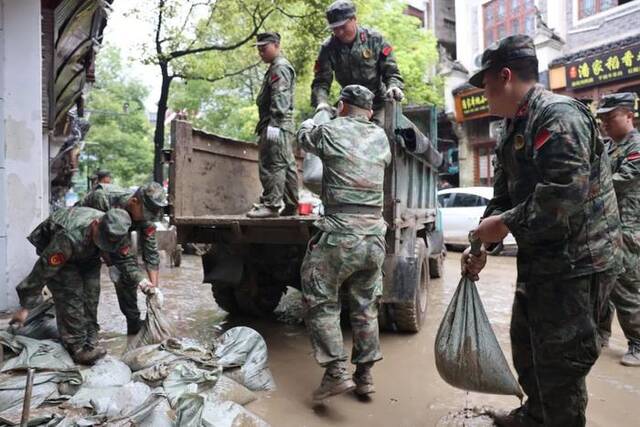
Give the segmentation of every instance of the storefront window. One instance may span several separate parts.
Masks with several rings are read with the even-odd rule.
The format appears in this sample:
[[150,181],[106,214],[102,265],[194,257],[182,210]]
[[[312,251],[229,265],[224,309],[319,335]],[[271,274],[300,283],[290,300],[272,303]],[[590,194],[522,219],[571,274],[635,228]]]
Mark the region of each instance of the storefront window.
[[533,36],[535,31],[535,2],[531,0],[493,0],[483,4],[483,17],[485,40],[485,46],[489,45],[493,42],[507,36],[520,33],[524,33]]
[[493,171],[494,155],[495,157],[494,151],[492,147],[478,147],[476,150],[476,156],[477,162],[476,164],[478,173],[477,175],[478,179],[477,181],[478,185],[485,186],[489,186],[493,185],[494,169]]

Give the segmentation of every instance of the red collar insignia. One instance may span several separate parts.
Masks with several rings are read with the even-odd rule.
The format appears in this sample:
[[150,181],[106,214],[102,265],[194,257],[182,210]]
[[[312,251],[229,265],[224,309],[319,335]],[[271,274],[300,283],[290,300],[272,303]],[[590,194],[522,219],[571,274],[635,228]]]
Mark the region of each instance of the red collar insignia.
[[543,127],[536,135],[534,141],[534,146],[535,150],[539,150],[550,138],[551,137],[551,133],[548,129],[544,128]]

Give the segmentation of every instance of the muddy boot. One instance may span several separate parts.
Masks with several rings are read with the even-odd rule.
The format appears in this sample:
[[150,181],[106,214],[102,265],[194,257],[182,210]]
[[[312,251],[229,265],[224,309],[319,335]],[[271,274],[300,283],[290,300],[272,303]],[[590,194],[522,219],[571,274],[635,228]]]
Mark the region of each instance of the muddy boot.
[[337,362],[328,366],[325,371],[321,384],[313,393],[313,399],[314,403],[321,403],[325,398],[350,391],[355,388],[355,384],[349,376],[346,369],[344,362]]
[[79,364],[84,365],[92,365],[98,360],[107,354],[107,350],[100,346],[91,348],[85,347],[79,351],[75,352],[72,356],[73,361]]
[[536,427],[544,425],[537,421],[529,415],[525,407],[520,407],[509,412],[498,410],[491,410],[486,413],[493,419],[496,426],[503,427]]
[[246,215],[247,217],[252,218],[270,218],[279,216],[279,208],[270,207],[263,205],[255,205]]
[[373,363],[365,363],[363,364],[358,364],[355,372],[353,375],[353,380],[356,384],[355,393],[359,396],[365,396],[376,392],[375,391],[371,370]]
[[622,365],[632,367],[640,367],[640,344],[630,343],[629,345],[628,352],[622,357],[621,362]]
[[128,336],[137,335],[137,334],[140,330],[142,326],[142,322],[139,318],[137,319],[133,319],[131,320],[127,319],[127,334]]

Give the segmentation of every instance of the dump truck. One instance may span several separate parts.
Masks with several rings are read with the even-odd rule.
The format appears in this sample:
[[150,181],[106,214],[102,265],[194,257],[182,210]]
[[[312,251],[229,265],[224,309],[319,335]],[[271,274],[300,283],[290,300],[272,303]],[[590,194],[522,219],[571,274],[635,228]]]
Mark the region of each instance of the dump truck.
[[[300,269],[309,239],[316,232],[314,215],[301,215],[259,219],[246,217],[245,213],[258,201],[262,190],[258,175],[258,148],[256,144],[215,135],[196,129],[187,121],[176,120],[171,123],[171,148],[167,154],[169,165],[169,199],[171,223],[176,226],[179,244],[194,243],[208,243],[212,249],[202,256],[204,283],[210,283],[216,303],[229,313],[263,316],[273,312],[288,285],[300,289]],[[443,159],[436,149],[436,115],[434,107],[421,108],[422,114],[412,113],[418,126],[404,115],[400,104],[390,100],[385,103],[385,127],[393,159],[385,172],[383,216],[388,225],[386,257],[384,265],[383,295],[379,312],[381,327],[399,331],[419,331],[426,315],[430,279],[441,277],[445,252],[438,214],[436,193],[439,167]],[[298,165],[303,163],[298,155]]]

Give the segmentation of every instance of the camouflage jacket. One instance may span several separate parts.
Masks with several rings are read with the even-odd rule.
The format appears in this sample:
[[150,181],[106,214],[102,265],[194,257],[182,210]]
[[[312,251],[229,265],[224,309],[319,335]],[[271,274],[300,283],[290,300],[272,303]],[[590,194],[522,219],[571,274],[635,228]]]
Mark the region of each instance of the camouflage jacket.
[[631,250],[636,253],[640,253],[640,133],[635,129],[619,142],[609,142],[608,151],[611,163],[612,176],[619,209],[625,249]]
[[296,76],[294,68],[287,59],[282,56],[277,56],[270,65],[264,77],[261,89],[257,97],[256,102],[259,112],[259,121],[256,127],[256,134],[260,134],[267,126],[277,127],[293,133],[294,129],[293,113],[294,107],[295,80]]
[[[325,207],[335,205],[362,205],[383,208],[383,190],[385,167],[390,163],[391,155],[388,140],[384,130],[363,117],[339,117],[325,124],[311,128],[301,128],[298,132],[298,141],[303,149],[320,157],[323,163],[322,200]],[[381,217],[373,215],[360,215],[339,213],[325,216],[315,225],[322,230],[348,234],[385,235],[387,225]]]
[[384,100],[384,93],[391,87],[403,88],[403,81],[396,62],[392,46],[385,41],[381,34],[368,28],[359,26],[357,32],[356,38],[352,45],[345,45],[332,35],[322,45],[314,67],[315,76],[312,83],[312,89],[311,102],[314,107],[323,102],[329,103],[329,94],[334,75],[341,87],[353,84],[358,84],[366,87],[374,93],[374,109],[380,108]]
[[86,266],[94,263],[99,266],[101,258],[110,260],[120,271],[124,275],[136,284],[146,277],[140,270],[127,256],[129,249],[128,241],[121,247],[117,253],[102,253],[90,237],[90,227],[94,220],[99,220],[105,213],[94,209],[83,207],[75,207],[67,209],[60,209],[55,212],[38,226],[27,238],[36,247],[36,251],[39,256],[30,274],[18,284],[16,288],[20,299],[20,304],[26,308],[33,308],[38,302],[43,288],[49,279],[55,277],[62,268],[71,264]]
[[[126,205],[128,201],[135,193],[131,190],[122,188],[112,184],[98,184],[95,189],[89,192],[80,203],[81,206],[90,207],[105,212],[112,208],[126,209]],[[131,231],[137,231],[139,246],[142,251],[142,256],[146,269],[155,271],[159,270],[160,258],[156,236],[156,225],[150,221],[145,220],[141,221],[132,221]],[[135,256],[132,252],[129,256],[135,261]]]
[[483,216],[502,214],[504,222],[516,239],[518,246],[518,279],[526,281],[527,277],[551,274],[561,277],[577,277],[597,272],[620,268],[621,245],[620,224],[607,153],[593,117],[588,109],[572,98],[554,94],[537,85],[526,95],[513,120],[505,120],[504,133],[496,145],[494,195]]

